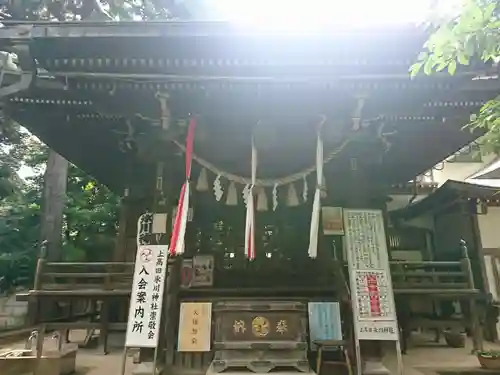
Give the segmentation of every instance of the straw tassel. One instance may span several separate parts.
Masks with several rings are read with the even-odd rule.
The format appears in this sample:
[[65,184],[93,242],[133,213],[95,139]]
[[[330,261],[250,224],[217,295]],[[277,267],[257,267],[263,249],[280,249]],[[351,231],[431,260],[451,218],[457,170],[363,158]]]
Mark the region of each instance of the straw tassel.
[[264,188],[260,188],[258,191],[257,202],[257,211],[267,211],[268,209],[268,201],[266,193]]
[[201,192],[205,192],[209,190],[207,174],[207,172],[205,168],[202,168],[202,169],[198,178],[197,183],[196,190]]
[[287,206],[291,207],[295,207],[299,205],[300,204],[295,187],[293,183],[292,182],[289,186],[287,196]]
[[236,187],[234,182],[231,182],[229,186],[228,191],[227,197],[226,204],[230,206],[235,206],[238,204],[237,191]]

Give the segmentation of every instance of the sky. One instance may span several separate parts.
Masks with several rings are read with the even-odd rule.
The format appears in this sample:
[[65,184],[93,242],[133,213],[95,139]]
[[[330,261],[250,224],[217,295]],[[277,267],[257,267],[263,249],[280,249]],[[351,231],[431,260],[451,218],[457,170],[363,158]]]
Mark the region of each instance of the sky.
[[401,0],[353,0],[349,1],[341,0],[299,0],[212,0],[209,5],[214,8],[218,18],[231,21],[237,24],[256,28],[304,31],[304,30],[319,31],[326,28],[339,27],[360,27],[404,23],[419,23],[425,21],[430,14],[431,3],[435,5],[432,11],[432,15],[456,12],[463,0]]

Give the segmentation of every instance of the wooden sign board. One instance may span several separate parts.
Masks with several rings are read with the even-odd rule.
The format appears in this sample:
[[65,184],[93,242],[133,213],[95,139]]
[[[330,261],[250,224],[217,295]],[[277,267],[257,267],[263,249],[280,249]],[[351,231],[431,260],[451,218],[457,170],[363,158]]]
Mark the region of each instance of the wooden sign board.
[[322,223],[323,231],[325,235],[344,235],[343,211],[343,207],[322,207]]
[[222,341],[226,343],[245,342],[257,342],[262,341],[269,342],[278,341],[282,342],[287,341],[299,341],[301,337],[302,321],[302,317],[298,312],[282,311],[225,311],[220,314],[221,317],[220,322],[217,326],[222,332]]
[[193,278],[193,260],[191,259],[182,259],[180,277],[181,281],[180,285],[182,289],[187,289],[191,287]]
[[345,231],[344,244],[348,262],[352,301],[352,307],[354,318],[354,329],[357,369],[358,375],[362,375],[360,340],[367,340],[390,341],[395,342],[398,365],[398,374],[403,375],[403,368],[399,337],[398,323],[396,315],[386,237],[383,216],[381,210],[344,209],[344,227]]
[[214,261],[214,257],[211,255],[197,255],[193,257],[193,271],[192,280],[190,286],[193,287],[209,286],[213,286]]
[[347,251],[353,307],[355,318],[354,324],[358,340],[388,340],[393,341],[398,340],[399,336],[389,264],[383,218],[381,210],[351,210],[344,210],[345,228],[345,243]]
[[337,302],[310,302],[308,305],[309,329],[310,344],[313,349],[315,348],[314,341],[323,340],[343,340],[341,323],[340,308],[340,304]]
[[211,350],[211,337],[212,315],[212,302],[185,302],[181,303],[179,323],[178,348],[178,352],[207,352]]
[[158,342],[160,329],[160,323],[162,308],[163,293],[166,277],[168,245],[143,245],[138,248],[136,257],[130,303],[125,346],[133,348],[152,348],[156,347]]

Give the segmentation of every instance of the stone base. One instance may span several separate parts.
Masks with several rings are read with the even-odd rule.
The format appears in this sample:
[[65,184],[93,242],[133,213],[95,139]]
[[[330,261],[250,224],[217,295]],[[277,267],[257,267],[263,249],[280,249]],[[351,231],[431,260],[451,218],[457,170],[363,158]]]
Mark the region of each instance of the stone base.
[[[133,375],[153,375],[153,362],[143,362],[138,364],[137,364],[134,368],[132,372]],[[156,375],[160,375],[162,373],[163,369],[162,367],[157,365],[157,368]]]
[[[227,375],[240,375],[244,374],[244,372],[238,371],[225,371],[221,373],[214,371],[213,366],[212,362],[204,375],[216,375],[220,374]],[[286,375],[316,375],[316,373],[312,370],[311,370],[307,372],[290,371],[276,372],[273,374]],[[257,375],[266,375],[270,373],[259,372],[261,373],[259,373],[248,371],[248,374]]]
[[363,372],[362,370],[363,375],[391,375],[390,370],[385,367],[381,361],[375,360],[366,360],[363,365]]

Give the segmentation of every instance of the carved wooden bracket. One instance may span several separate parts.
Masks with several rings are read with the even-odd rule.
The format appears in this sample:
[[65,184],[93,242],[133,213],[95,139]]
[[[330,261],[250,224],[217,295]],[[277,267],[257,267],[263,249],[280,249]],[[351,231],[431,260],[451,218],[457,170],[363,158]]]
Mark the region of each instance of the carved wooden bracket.
[[[37,71],[35,62],[31,55],[27,44],[20,44],[9,47],[5,47],[3,51],[4,53],[0,74],[0,98],[4,98],[29,88],[35,80]],[[12,71],[7,73],[9,57],[12,52],[18,56],[19,72]],[[20,76],[20,79],[16,82],[3,86],[4,83],[8,83],[10,77],[7,77],[6,74],[11,75]]]

